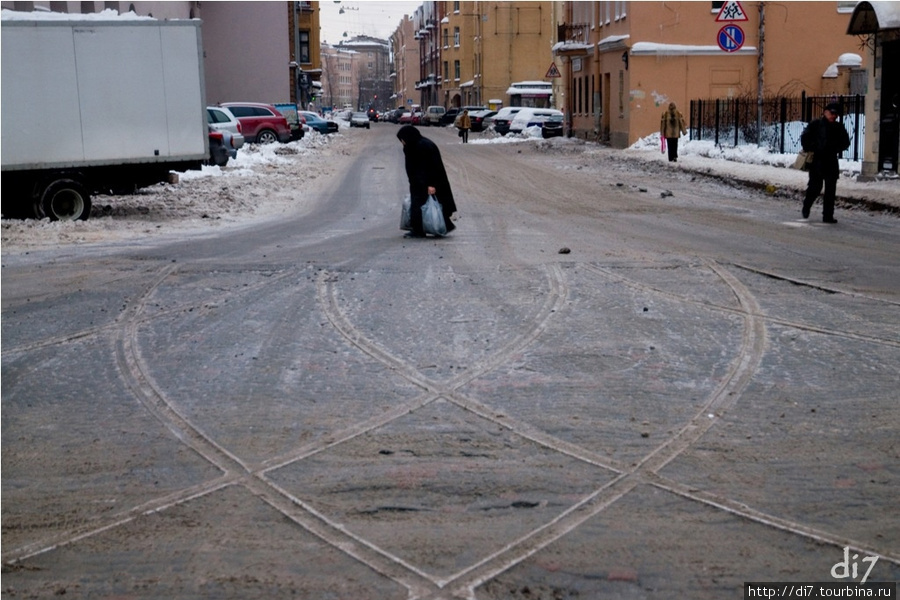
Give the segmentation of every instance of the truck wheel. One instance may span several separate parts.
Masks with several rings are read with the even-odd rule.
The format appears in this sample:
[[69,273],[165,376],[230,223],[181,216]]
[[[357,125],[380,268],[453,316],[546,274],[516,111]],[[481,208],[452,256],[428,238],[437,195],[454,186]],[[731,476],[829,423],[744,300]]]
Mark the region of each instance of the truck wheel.
[[277,142],[278,140],[277,136],[273,130],[265,129],[258,132],[257,137],[257,143],[262,144],[269,144]]
[[65,221],[76,220],[86,220],[90,216],[91,202],[90,196],[85,187],[79,181],[68,179],[60,179],[52,182],[45,188],[40,198],[40,207],[46,217],[49,217],[52,221],[61,220]]

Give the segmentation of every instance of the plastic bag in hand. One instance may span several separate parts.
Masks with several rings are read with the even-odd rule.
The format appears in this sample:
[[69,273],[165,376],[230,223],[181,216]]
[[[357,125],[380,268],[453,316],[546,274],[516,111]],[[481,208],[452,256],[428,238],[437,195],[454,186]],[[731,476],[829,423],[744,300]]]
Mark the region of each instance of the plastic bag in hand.
[[444,219],[442,207],[434,195],[430,195],[422,209],[423,219],[423,228],[426,233],[442,236],[446,235],[447,231],[446,224]]

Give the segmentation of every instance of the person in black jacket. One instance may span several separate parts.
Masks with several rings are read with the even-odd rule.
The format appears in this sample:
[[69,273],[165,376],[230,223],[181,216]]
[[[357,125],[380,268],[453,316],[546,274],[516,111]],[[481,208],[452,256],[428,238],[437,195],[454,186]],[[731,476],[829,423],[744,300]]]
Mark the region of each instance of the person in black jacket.
[[425,237],[422,218],[422,208],[430,195],[435,195],[441,205],[448,233],[456,228],[450,218],[456,207],[450,185],[438,147],[429,139],[422,136],[418,129],[410,125],[403,125],[396,135],[403,145],[406,172],[408,177],[411,203],[411,230],[403,237]]
[[804,151],[813,152],[813,160],[809,170],[808,186],[802,208],[802,218],[808,218],[813,204],[824,186],[823,207],[823,222],[833,224],[838,223],[834,216],[834,209],[837,180],[839,176],[839,155],[850,146],[849,136],[843,125],[836,121],[841,112],[841,106],[835,102],[825,106],[823,117],[810,123],[801,135],[801,144]]

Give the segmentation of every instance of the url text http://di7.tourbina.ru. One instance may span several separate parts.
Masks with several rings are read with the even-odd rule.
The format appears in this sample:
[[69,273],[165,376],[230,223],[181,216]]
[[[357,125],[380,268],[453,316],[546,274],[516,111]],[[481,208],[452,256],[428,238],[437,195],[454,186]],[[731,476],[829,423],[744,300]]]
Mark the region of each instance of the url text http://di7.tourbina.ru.
[[860,598],[897,599],[897,582],[873,582],[867,581],[879,558],[878,556],[864,556],[860,558],[860,553],[851,553],[850,547],[843,547],[843,559],[834,564],[831,569],[832,581],[824,582],[744,582],[744,600],[763,598],[769,600],[777,598],[790,599],[798,598],[811,599],[839,598],[844,599]]

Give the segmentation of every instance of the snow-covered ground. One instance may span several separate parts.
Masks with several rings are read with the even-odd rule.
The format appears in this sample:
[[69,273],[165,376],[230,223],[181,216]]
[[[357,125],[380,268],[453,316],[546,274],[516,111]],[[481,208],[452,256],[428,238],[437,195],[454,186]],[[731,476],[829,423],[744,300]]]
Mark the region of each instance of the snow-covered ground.
[[[232,226],[239,226],[287,212],[301,210],[304,202],[315,197],[322,185],[341,172],[339,164],[341,156],[352,153],[353,133],[346,122],[338,120],[341,132],[326,136],[311,131],[301,140],[285,144],[265,145],[246,145],[226,167],[209,167],[181,174],[179,183],[153,186],[133,195],[94,198],[94,212],[88,221],[60,222],[4,219],[0,225],[3,253],[17,253],[42,248],[172,235],[201,234]],[[679,148],[680,161],[673,166],[661,152],[658,134],[651,135],[625,150],[614,150],[576,139],[565,138],[541,139],[539,128],[535,127],[521,134],[502,136],[489,132],[470,135],[470,144],[534,144],[539,150],[567,146],[572,150],[593,154],[611,153],[641,162],[654,169],[676,168],[712,174],[769,188],[798,194],[805,186],[807,174],[790,168],[797,155],[776,155],[755,146],[719,149],[711,142],[692,142],[684,137]],[[841,161],[843,175],[838,184],[838,196],[872,200],[900,207],[900,180],[861,183],[854,180],[859,171],[859,163]]]

